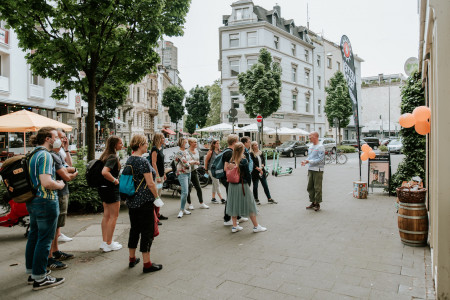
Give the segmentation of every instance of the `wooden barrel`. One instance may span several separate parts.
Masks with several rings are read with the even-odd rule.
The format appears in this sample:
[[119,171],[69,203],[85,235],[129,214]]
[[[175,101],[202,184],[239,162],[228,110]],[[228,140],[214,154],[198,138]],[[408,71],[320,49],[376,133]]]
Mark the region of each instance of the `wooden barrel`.
[[426,207],[424,203],[409,203],[399,202],[398,217],[398,224],[400,237],[403,244],[411,246],[423,246],[427,245],[428,231],[428,220],[427,211]]

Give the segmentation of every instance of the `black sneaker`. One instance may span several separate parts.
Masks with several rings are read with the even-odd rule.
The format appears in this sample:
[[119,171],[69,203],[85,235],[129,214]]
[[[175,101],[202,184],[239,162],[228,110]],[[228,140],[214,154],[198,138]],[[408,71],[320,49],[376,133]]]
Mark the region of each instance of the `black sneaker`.
[[43,280],[39,281],[37,281],[35,280],[33,284],[33,290],[39,290],[55,286],[60,284],[64,282],[65,279],[63,278],[57,278],[49,276],[46,276]]
[[157,223],[160,227],[162,224],[159,220]]
[[47,267],[52,270],[61,270],[67,268],[67,265],[53,258],[49,258],[48,261]]
[[226,203],[226,200],[225,199],[221,199],[221,203],[224,204]]
[[140,258],[136,258],[134,262],[131,262],[130,260],[129,264],[129,268],[132,268],[140,262]]
[[162,215],[162,214],[157,218],[160,220],[168,220],[168,217]]
[[260,201],[257,199],[255,199],[256,204],[259,205],[260,205]]
[[66,259],[71,259],[75,256],[72,254],[65,253],[61,251],[56,251],[52,253],[53,257],[54,258],[59,261],[68,260]]
[[217,199],[213,198],[212,197],[211,203],[215,204],[219,204],[220,203]]
[[278,202],[277,202],[273,199],[268,199],[268,203],[273,204],[278,204]]
[[[34,282],[34,278],[33,280],[30,274],[27,281],[28,286],[29,285],[32,285]],[[46,274],[44,275],[47,276],[50,274],[51,274],[51,270],[47,270]]]
[[152,266],[148,268],[143,267],[143,273],[146,273],[155,272],[160,270],[164,267],[160,264],[158,264],[152,263]]

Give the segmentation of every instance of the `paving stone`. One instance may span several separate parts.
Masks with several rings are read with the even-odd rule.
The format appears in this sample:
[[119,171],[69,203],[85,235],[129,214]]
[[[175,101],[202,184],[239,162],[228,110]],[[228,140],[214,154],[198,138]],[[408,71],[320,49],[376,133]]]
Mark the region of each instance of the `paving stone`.
[[315,294],[316,294],[317,290],[312,288],[302,286],[301,283],[295,284],[287,283],[283,283],[278,290],[278,291],[282,293],[287,294],[298,297],[300,299],[312,299]]
[[331,292],[339,294],[341,294],[353,297],[364,298],[368,298],[370,294],[371,289],[370,288],[366,288],[359,286],[352,285],[348,284],[342,284],[344,283],[336,285],[332,288]]
[[382,272],[396,274],[400,274],[401,270],[401,267],[399,266],[395,266],[387,264],[377,263],[369,262],[366,268],[369,269]]
[[246,294],[245,296],[251,299],[264,300],[282,299],[286,299],[291,300],[298,299],[300,298],[296,297],[286,294],[270,290],[258,289],[253,289],[253,290]]
[[400,295],[398,293],[394,292],[385,291],[374,289],[372,289],[370,293],[369,299],[372,300],[381,300],[379,299],[386,300],[411,300],[411,298],[410,296]]
[[344,295],[326,291],[318,290],[316,294],[314,295],[312,299],[317,300],[355,300],[355,298],[350,296]]

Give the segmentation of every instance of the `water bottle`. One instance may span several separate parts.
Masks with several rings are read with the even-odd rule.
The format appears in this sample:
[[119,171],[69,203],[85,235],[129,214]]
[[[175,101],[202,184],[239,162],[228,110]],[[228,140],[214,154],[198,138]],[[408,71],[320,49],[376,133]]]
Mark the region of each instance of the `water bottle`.
[[162,189],[163,185],[162,183],[159,183],[156,185],[157,189]]

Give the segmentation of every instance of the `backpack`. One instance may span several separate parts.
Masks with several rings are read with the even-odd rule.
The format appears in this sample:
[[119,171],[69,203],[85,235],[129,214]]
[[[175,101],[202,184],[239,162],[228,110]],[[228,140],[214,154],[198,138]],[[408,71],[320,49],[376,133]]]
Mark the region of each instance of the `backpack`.
[[217,179],[220,179],[224,177],[225,175],[224,169],[223,154],[227,152],[232,151],[230,148],[228,148],[226,149],[217,155],[214,161],[211,166],[211,172],[213,177]]
[[30,201],[35,197],[36,193],[36,189],[32,186],[28,166],[29,161],[34,154],[41,150],[48,151],[47,149],[43,148],[39,148],[34,150],[30,153],[25,155],[21,155],[15,156],[6,160],[3,164],[0,170],[0,174],[5,185],[7,189],[9,197],[13,199],[17,203],[24,203]]
[[145,178],[142,178],[137,188],[135,186],[134,173],[133,169],[131,165],[125,165],[124,169],[120,178],[119,187],[119,192],[125,196],[126,197],[130,197],[134,196],[138,189],[139,189]]
[[239,183],[240,181],[240,176],[238,172],[238,166],[235,166],[234,168],[230,170],[228,169],[226,170],[226,174],[227,182],[232,183]]
[[105,180],[102,174],[101,174],[103,167],[104,169],[104,164],[101,160],[95,159],[90,161],[89,161],[86,167],[86,170],[85,175],[88,186],[91,187],[96,188],[94,187],[99,187],[104,184],[105,184]]

